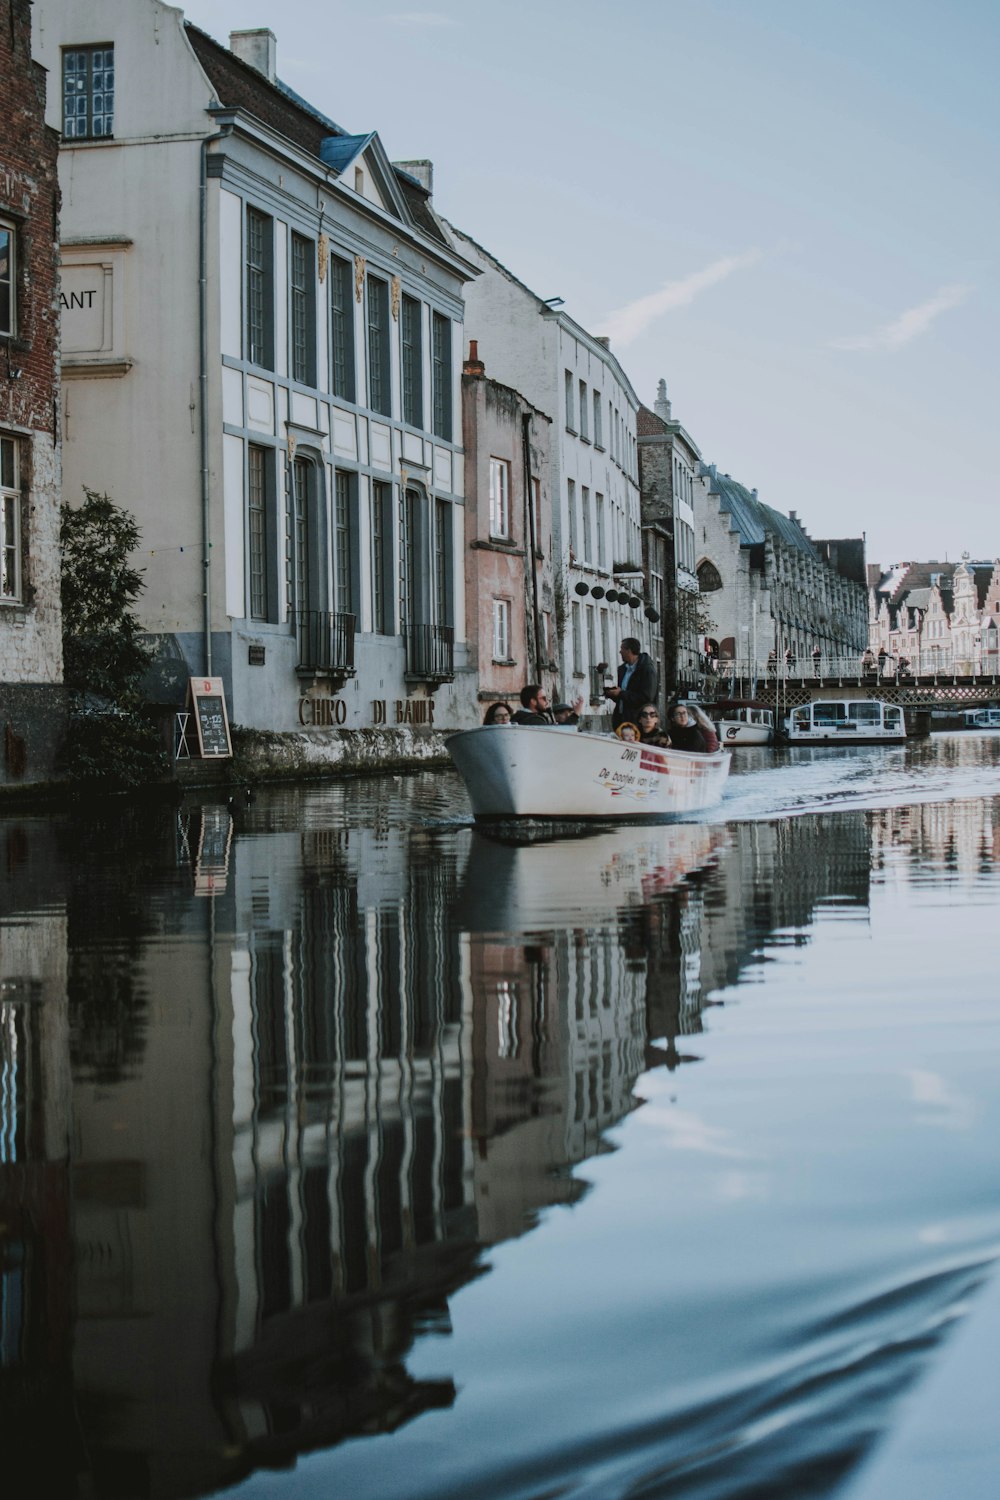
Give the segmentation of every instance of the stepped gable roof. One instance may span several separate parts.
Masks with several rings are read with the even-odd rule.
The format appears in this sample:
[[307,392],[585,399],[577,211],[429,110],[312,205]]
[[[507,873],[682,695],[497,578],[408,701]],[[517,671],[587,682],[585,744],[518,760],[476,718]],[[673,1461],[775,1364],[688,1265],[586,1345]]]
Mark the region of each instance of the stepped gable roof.
[[[353,136],[279,80],[273,82],[192,23],[185,20],[186,35],[222,106],[243,110],[338,173],[376,139],[374,132]],[[391,166],[395,184],[416,226],[427,236],[448,247],[448,241],[429,204],[429,195],[411,174]]]
[[710,465],[708,476],[710,492],[720,494],[720,510],[729,513],[733,527],[740,533],[741,545],[751,546],[763,543],[770,535],[816,559],[818,554],[802,527],[795,521],[763,503],[750,491],[727,475],[720,474]]

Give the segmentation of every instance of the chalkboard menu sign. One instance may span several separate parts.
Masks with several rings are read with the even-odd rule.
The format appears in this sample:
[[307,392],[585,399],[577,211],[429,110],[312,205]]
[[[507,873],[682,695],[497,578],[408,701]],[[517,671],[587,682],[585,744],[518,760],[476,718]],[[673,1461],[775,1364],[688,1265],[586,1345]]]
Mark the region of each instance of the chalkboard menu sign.
[[189,704],[194,715],[199,751],[201,758],[224,758],[232,755],[229,727],[222,678],[202,678],[189,679]]

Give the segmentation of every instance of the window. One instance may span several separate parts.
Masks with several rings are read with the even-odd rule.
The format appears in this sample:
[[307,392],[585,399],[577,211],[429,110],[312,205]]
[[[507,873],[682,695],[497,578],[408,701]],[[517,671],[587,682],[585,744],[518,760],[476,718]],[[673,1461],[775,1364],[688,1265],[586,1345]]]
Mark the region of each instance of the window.
[[291,250],[291,377],[301,383],[314,386],[316,380],[315,357],[315,248],[313,242],[297,234],[293,234]]
[[20,491],[18,465],[18,443],[12,437],[0,437],[0,601],[20,601],[21,593],[20,560]]
[[12,337],[16,332],[16,290],[15,233],[12,227],[0,222],[0,336]]
[[113,135],[114,113],[114,49],[110,44],[90,47],[67,49],[63,51],[63,134],[66,139],[96,139],[109,138]]
[[583,558],[588,562],[592,560],[592,536],[590,502],[590,492],[588,487],[584,486],[581,491]]
[[372,410],[387,416],[391,414],[389,351],[389,311],[388,284],[380,278],[368,276],[368,356],[369,404]]
[[390,543],[392,519],[392,485],[377,481],[372,483],[372,585],[373,625],[376,633],[392,634],[392,625],[390,605],[392,576],[391,569]]
[[510,538],[510,466],[507,461],[494,457],[490,457],[490,536],[504,538]]
[[436,616],[438,624],[447,625],[451,623],[451,571],[450,564],[452,512],[449,502],[438,498],[435,504],[435,590]]
[[451,321],[435,311],[432,320],[433,431],[437,436],[450,441],[452,436],[451,348]]
[[602,431],[601,418],[602,414],[600,393],[596,389],[593,393],[593,442],[597,448],[602,448]]
[[402,298],[401,312],[402,388],[403,420],[414,427],[423,427],[422,356],[421,323],[421,302],[405,294]]
[[250,618],[258,620],[273,620],[276,616],[274,605],[275,592],[274,567],[274,455],[272,450],[251,443],[248,448],[248,534],[250,605]]
[[574,674],[582,673],[582,644],[581,621],[581,608],[578,602],[573,601],[571,609],[572,643],[572,667]]
[[582,379],[579,383],[579,430],[581,438],[589,441],[588,430],[588,418],[587,385]]
[[576,498],[576,485],[572,479],[567,479],[568,532],[570,553],[575,560],[579,552],[578,537],[578,528]]
[[573,374],[568,368],[564,373],[565,391],[565,425],[568,430],[575,431],[574,410],[574,393]]
[[332,387],[334,395],[351,402],[355,401],[355,361],[353,295],[353,268],[350,262],[338,256],[330,257],[332,359]]
[[339,613],[354,614],[353,545],[354,541],[352,480],[353,476],[347,472],[338,470],[335,477],[335,560],[336,608]]
[[598,567],[604,567],[606,555],[606,524],[604,496],[599,492],[595,494],[596,514],[596,555],[594,560]]
[[500,662],[506,662],[510,660],[510,601],[496,598],[493,602],[493,660]]
[[269,369],[273,367],[273,221],[269,216],[248,205],[246,221],[246,354],[249,362]]

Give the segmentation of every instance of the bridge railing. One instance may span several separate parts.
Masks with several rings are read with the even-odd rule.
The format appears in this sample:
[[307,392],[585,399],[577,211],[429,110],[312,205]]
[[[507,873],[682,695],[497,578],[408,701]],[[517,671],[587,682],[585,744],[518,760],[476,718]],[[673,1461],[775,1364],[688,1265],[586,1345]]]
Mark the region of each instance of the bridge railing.
[[870,685],[882,681],[896,683],[919,679],[951,684],[971,679],[1000,681],[1000,662],[944,659],[943,654],[927,651],[909,658],[887,656],[882,663],[875,657],[866,662],[860,653],[842,653],[787,659],[782,655],[772,658],[741,657],[713,662],[711,669],[722,685],[728,680],[744,685],[748,682],[813,681],[847,684]]

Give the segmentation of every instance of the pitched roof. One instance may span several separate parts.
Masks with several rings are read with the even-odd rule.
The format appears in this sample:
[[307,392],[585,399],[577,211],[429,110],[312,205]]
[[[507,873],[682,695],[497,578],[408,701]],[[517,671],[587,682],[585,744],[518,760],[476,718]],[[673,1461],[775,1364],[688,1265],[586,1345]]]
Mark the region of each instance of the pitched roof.
[[731,523],[740,535],[741,545],[751,546],[763,543],[770,535],[814,558],[819,555],[804,530],[798,522],[766,505],[744,486],[727,475],[719,474],[714,466],[709,466],[707,477],[710,492],[720,495],[720,511],[730,514]]
[[[223,107],[239,109],[257,119],[338,174],[363,150],[377,142],[377,134],[351,135],[279,80],[272,81],[190,22],[185,22],[186,34]],[[417,227],[431,239],[450,248],[449,242],[430,206],[428,192],[408,173],[385,162],[386,168],[393,175],[395,189]]]

